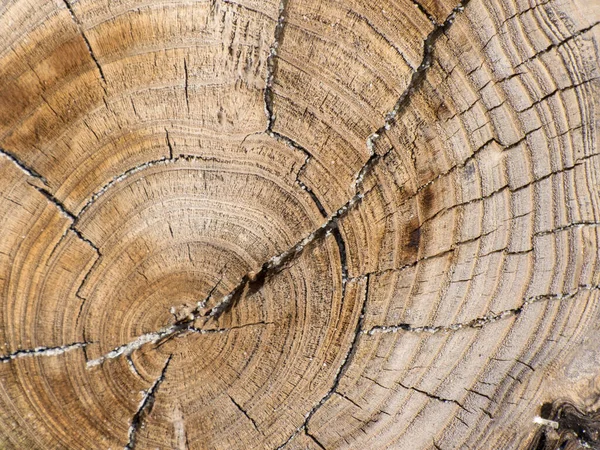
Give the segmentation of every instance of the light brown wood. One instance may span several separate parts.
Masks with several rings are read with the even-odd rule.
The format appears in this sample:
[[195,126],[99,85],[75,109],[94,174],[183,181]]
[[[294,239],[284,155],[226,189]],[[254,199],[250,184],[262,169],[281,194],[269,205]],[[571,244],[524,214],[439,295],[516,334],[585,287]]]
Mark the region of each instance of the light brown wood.
[[0,5],[0,448],[12,449],[490,449],[599,448],[600,377],[599,158],[598,145],[600,6],[599,0],[421,0],[280,0],[133,1],[129,0],[9,0]]

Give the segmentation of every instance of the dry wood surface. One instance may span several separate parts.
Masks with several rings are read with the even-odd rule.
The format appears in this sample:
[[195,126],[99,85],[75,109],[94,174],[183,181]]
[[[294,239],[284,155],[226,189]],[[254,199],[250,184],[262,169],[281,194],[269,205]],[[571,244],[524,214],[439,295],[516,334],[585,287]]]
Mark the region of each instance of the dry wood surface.
[[598,143],[600,0],[152,0],[5,0],[0,3],[0,449],[555,449],[600,448],[600,153]]

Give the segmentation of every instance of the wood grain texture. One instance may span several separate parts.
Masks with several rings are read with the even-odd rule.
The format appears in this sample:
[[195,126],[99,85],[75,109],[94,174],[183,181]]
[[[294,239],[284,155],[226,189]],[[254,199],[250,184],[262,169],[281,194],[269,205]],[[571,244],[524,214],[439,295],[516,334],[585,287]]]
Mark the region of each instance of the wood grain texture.
[[372,0],[203,0],[199,1],[9,0],[0,6],[0,449],[509,449],[592,448],[599,445],[600,351],[600,158],[598,150],[600,3],[596,0]]

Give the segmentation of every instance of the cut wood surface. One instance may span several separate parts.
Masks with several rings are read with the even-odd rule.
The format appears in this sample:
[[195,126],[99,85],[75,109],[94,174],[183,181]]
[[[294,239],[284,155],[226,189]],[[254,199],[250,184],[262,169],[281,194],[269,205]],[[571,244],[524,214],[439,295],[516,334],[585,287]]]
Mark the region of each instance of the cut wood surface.
[[572,449],[600,447],[600,155],[598,143],[600,0],[327,0],[6,0],[0,6],[0,449]]

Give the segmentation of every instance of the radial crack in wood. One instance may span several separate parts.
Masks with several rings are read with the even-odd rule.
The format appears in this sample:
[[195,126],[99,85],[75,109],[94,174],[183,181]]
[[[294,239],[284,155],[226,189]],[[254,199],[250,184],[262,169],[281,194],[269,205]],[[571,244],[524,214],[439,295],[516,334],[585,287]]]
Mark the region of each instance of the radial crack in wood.
[[131,421],[128,434],[128,441],[125,447],[125,450],[131,450],[135,448],[136,440],[136,435],[139,429],[142,425],[145,417],[152,409],[155,401],[155,397],[161,383],[164,381],[168,367],[172,357],[172,354],[166,361],[164,366],[160,375],[144,394],[141,402]]

